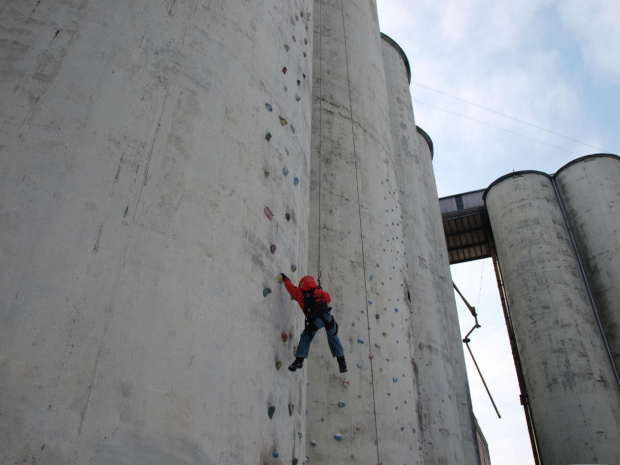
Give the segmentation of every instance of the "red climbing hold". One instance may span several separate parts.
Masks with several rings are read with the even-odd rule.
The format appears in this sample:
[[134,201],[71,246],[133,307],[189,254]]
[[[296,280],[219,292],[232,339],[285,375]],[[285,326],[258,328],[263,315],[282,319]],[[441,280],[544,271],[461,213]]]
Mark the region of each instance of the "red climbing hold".
[[268,219],[272,219],[274,215],[268,207],[265,207],[264,211]]
[[285,68],[284,66],[282,69],[283,74],[286,74],[287,70],[286,66]]
[[270,250],[272,254],[275,253],[276,249],[276,245],[274,244],[273,243],[270,247]]
[[286,213],[285,216],[286,220],[289,221],[290,221],[291,216],[290,213]]
[[283,341],[283,342],[287,342],[288,338],[288,334],[284,333],[281,333],[281,337]]

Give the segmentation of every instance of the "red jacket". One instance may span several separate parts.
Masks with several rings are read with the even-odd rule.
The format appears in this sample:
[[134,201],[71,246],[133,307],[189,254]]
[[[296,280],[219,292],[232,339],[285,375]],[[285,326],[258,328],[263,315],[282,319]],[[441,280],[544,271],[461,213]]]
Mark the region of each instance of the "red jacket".
[[[287,290],[291,296],[299,305],[306,316],[309,309],[305,309],[305,303],[303,293],[303,291],[292,283],[288,277],[283,280],[283,282]],[[305,285],[305,290],[308,291],[314,289],[314,297],[316,302],[328,304],[331,300],[330,295],[325,291],[321,289],[316,285],[311,278],[310,285]]]

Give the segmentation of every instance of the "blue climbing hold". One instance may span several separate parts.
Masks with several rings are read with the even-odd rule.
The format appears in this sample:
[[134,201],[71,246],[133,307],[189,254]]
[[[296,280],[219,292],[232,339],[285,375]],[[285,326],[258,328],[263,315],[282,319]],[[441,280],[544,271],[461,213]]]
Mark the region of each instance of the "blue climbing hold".
[[345,407],[345,403],[341,401],[339,403],[338,401],[338,406],[339,408],[343,408]]
[[398,382],[398,378],[394,377],[393,380],[394,383]]
[[395,312],[398,312],[399,311],[398,308],[395,308]]
[[344,438],[343,437],[341,434],[338,434],[334,435],[334,438],[339,441],[340,441]]
[[275,452],[272,453],[272,454],[274,458],[278,458],[279,457],[279,453]]
[[373,275],[371,274],[369,278],[370,281],[374,280],[373,279]]
[[364,344],[364,340],[362,338],[358,338],[358,343],[363,344]]
[[286,176],[290,173],[289,172],[288,170],[285,166],[282,170],[282,171],[285,177]]
[[271,105],[270,104],[266,102],[265,105],[268,111],[271,112],[273,111],[271,110],[273,110]]
[[372,301],[370,300],[368,300],[368,304],[371,305],[372,305]]
[[358,363],[357,366],[359,369],[362,369],[362,364]]
[[296,176],[294,179],[294,185],[297,185],[299,182],[299,180]]

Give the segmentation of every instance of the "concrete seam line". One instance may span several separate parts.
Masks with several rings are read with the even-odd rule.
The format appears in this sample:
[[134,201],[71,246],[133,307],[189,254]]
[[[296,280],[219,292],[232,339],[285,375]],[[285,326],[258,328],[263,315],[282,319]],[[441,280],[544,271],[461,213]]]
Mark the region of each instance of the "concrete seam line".
[[366,313],[368,333],[371,380],[373,399],[373,408],[375,423],[375,433],[377,452],[377,463],[380,463],[378,428],[374,379],[374,375],[372,353],[372,348],[370,342],[370,322],[368,308],[368,296],[365,259],[364,244],[362,228],[361,209],[357,160],[357,156],[355,140],[355,134],[351,90],[346,34],[344,1],[341,0],[341,9],[343,29],[343,37],[345,53],[345,59],[347,74],[347,81],[349,97],[352,143],[353,147],[353,153],[356,181],[358,208],[358,214],[360,229],[360,238],[362,257],[365,297]]
[[550,179],[568,232],[571,244],[576,256],[580,271],[585,284],[589,300],[591,304],[597,324],[607,353],[610,361],[612,370],[615,376],[618,387],[620,388],[620,376],[616,367],[613,355],[607,339],[591,289],[574,237],[572,231],[565,209],[564,205],[557,186],[555,178],[551,175]]

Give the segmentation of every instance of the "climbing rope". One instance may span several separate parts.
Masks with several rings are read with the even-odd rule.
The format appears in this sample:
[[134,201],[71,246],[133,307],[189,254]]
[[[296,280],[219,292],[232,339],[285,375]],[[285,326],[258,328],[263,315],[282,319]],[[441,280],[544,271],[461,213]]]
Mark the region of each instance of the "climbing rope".
[[[368,294],[366,274],[365,257],[363,234],[361,205],[357,161],[357,153],[356,149],[353,111],[351,87],[348,57],[347,35],[345,21],[345,10],[344,1],[341,0],[341,5],[345,59],[347,74],[347,80],[349,99],[350,114],[354,164],[356,179],[359,224],[360,228],[360,239],[364,280],[366,307],[366,313],[368,328],[368,337],[370,341],[370,320],[368,308]],[[377,462],[380,463],[379,441],[376,402],[372,349],[369,343],[369,351],[371,382],[373,401],[373,407],[375,422],[375,429],[377,453]]]
[[463,342],[466,346],[468,350],[476,368],[484,386],[486,391],[497,414],[499,419],[501,416],[494,401],[486,383],[477,363],[469,345],[470,340],[469,337],[475,329],[482,327],[478,322],[477,315],[475,308],[470,305],[453,281],[453,286],[467,307],[474,318],[475,319],[475,323],[471,330],[467,334],[463,340]]
[[321,172],[322,164],[322,73],[322,16],[321,12],[322,2],[318,2],[319,6],[319,84],[319,151],[318,188],[318,223],[317,227],[318,235],[317,269],[319,285],[320,287],[321,263],[321,183],[322,176]]

